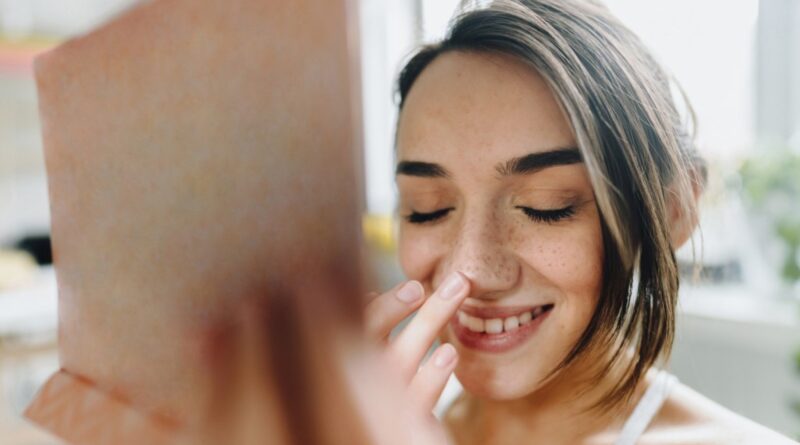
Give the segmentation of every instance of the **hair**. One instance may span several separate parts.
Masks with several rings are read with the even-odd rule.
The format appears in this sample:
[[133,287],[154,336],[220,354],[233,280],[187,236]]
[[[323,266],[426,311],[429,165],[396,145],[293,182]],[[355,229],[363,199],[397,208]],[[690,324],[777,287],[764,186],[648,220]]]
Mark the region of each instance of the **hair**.
[[672,95],[671,85],[676,85],[636,35],[616,19],[604,6],[593,0],[497,0],[487,6],[470,8],[455,16],[443,40],[419,48],[404,65],[397,83],[400,111],[418,75],[438,56],[449,51],[460,51],[508,55],[529,65],[545,79],[570,123],[592,183],[601,221],[604,250],[603,282],[597,307],[585,331],[551,376],[595,348],[611,352],[609,360],[599,364],[589,380],[594,383],[623,359],[625,350],[633,350],[635,358],[624,365],[622,378],[591,407],[603,409],[629,400],[648,368],[668,359],[674,337],[679,271],[671,242],[668,207],[671,202],[694,221],[697,209],[692,190],[704,184],[707,170],[694,145],[694,113],[684,97],[690,119],[682,119]]

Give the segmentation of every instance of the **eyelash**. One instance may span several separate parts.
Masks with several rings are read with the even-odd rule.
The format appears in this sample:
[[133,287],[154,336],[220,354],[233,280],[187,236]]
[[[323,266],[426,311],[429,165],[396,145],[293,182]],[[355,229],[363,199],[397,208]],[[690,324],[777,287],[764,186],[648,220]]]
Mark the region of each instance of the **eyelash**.
[[539,210],[521,206],[517,206],[516,208],[521,209],[525,213],[528,218],[535,222],[540,222],[550,224],[555,223],[568,218],[575,214],[575,210],[574,206],[569,206],[560,209],[544,210]]
[[440,219],[447,215],[454,208],[445,208],[433,212],[427,213],[412,212],[411,214],[406,217],[407,221],[413,224],[422,224]]
[[[574,206],[569,206],[560,209],[546,210],[539,210],[522,206],[516,206],[516,208],[522,210],[525,215],[534,222],[552,224],[568,218],[575,214],[575,210]],[[454,209],[452,208],[445,208],[433,212],[427,213],[412,212],[410,215],[406,216],[406,220],[410,223],[415,224],[423,224],[441,219]]]

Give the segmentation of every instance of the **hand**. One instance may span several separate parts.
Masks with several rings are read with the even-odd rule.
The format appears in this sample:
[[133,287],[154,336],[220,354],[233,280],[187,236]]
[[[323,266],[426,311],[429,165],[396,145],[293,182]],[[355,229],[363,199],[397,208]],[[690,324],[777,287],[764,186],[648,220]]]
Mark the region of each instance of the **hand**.
[[[287,445],[298,443],[286,426],[298,423],[297,413],[287,411],[281,400],[278,367],[288,369],[280,358],[291,348],[299,347],[301,355],[310,360],[301,383],[312,385],[322,397],[308,400],[310,412],[334,413],[305,424],[310,418],[299,418],[300,423],[321,435],[316,442],[330,444],[391,444],[445,445],[448,441],[445,430],[432,414],[432,410],[457,362],[456,350],[449,344],[440,346],[423,366],[419,366],[438,333],[455,312],[468,293],[469,281],[460,274],[453,274],[427,301],[420,283],[410,282],[400,286],[374,298],[367,306],[366,327],[370,337],[386,345],[377,352],[368,344],[361,346],[360,338],[348,337],[346,323],[327,317],[334,308],[325,307],[329,299],[317,298],[314,303],[296,306],[294,318],[271,313],[261,304],[243,304],[236,322],[216,327],[203,336],[204,351],[211,370],[209,408],[198,425],[190,426],[179,438],[177,445],[259,444],[270,443]],[[418,309],[417,315],[394,341],[388,342],[389,333],[400,321]],[[287,328],[293,325],[309,342],[287,344]],[[310,292],[324,298],[325,291]]]
[[[384,345],[384,355],[390,366],[398,370],[400,377],[408,390],[408,395],[417,414],[428,418],[432,428],[439,428],[444,438],[444,429],[434,417],[432,412],[458,360],[455,348],[449,344],[440,345],[433,353],[430,359],[421,365],[423,358],[434,342],[437,335],[455,313],[468,294],[470,283],[462,274],[454,271],[431,296],[426,299],[422,285],[416,281],[405,282],[385,293],[374,297],[366,307],[365,323],[368,336]],[[417,314],[402,331],[392,341],[388,340],[391,331],[404,319],[418,309]]]

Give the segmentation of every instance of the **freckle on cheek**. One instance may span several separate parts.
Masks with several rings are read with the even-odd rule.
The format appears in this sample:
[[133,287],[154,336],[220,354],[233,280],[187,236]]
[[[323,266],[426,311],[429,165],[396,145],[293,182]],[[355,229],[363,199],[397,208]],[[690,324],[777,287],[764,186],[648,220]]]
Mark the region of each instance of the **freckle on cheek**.
[[518,245],[522,244],[525,240],[525,238],[522,234],[522,224],[519,222],[515,222],[512,226],[509,231],[509,238],[514,245]]

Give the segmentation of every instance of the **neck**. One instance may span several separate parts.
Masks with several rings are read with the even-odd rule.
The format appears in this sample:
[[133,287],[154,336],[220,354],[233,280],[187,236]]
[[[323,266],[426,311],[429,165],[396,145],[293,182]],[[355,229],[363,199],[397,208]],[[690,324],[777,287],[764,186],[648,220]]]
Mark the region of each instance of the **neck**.
[[477,429],[464,436],[484,443],[507,443],[535,437],[535,442],[553,444],[574,444],[597,440],[602,443],[604,437],[612,437],[622,426],[646,388],[648,379],[641,379],[629,402],[621,403],[609,409],[591,409],[593,404],[600,400],[622,378],[625,368],[633,358],[627,355],[620,360],[598,381],[590,381],[595,370],[590,364],[603,362],[596,359],[580,359],[563,370],[531,394],[518,399],[506,400],[484,399],[465,393],[460,401],[468,413],[470,428]]

